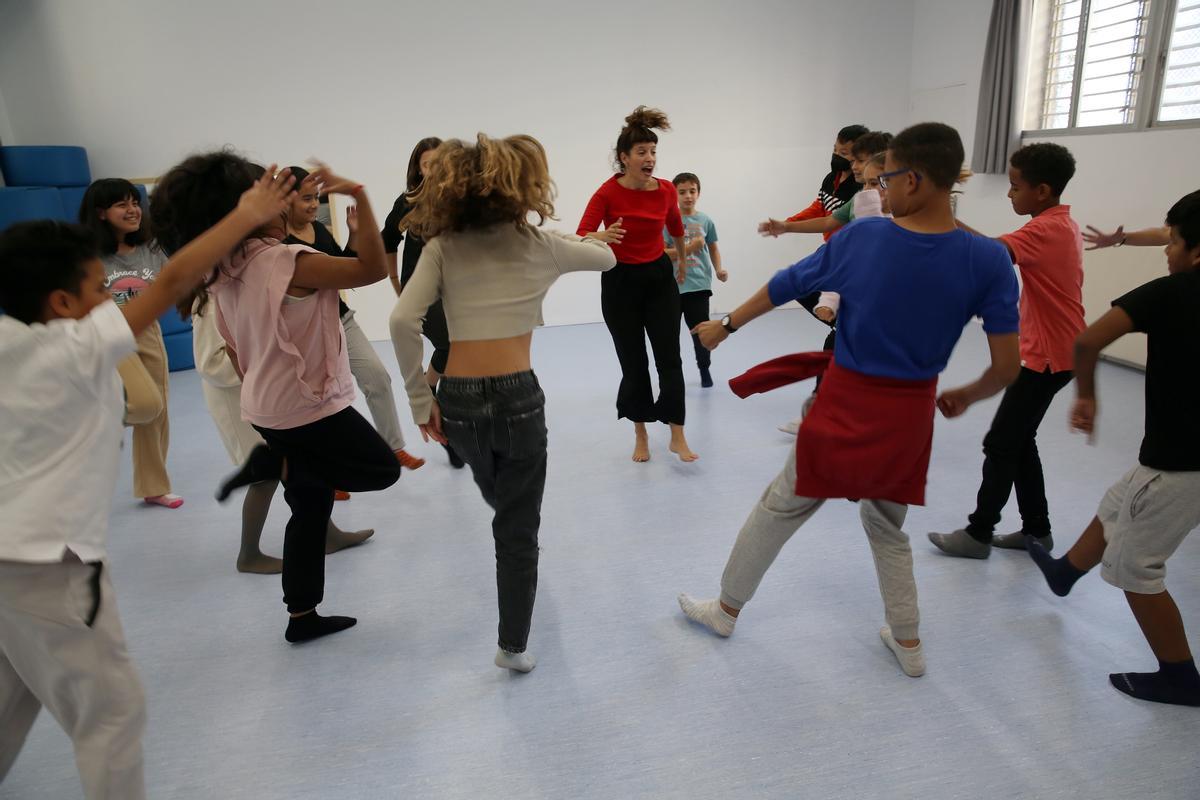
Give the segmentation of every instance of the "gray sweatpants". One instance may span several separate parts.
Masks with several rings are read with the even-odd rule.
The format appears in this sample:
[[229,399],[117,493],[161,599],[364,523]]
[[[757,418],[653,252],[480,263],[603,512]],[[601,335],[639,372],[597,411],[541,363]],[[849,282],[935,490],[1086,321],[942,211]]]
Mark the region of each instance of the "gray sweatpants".
[[405,443],[398,417],[395,398],[391,386],[391,378],[371,344],[354,319],[354,311],[350,310],[342,317],[351,371],[364,396],[376,430],[392,450],[404,449]]
[[[721,601],[731,608],[740,609],[752,598],[766,572],[790,537],[824,504],[825,500],[797,496],[795,492],[796,478],[796,454],[793,446],[783,469],[763,494],[740,531],[722,577]],[[918,639],[919,614],[909,538],[901,529],[907,510],[906,505],[884,500],[862,499],[860,503],[860,515],[873,554],[887,623],[896,639]]]
[[0,561],[0,782],[7,776],[43,704],[71,738],[84,793],[88,800],[140,800],[145,797],[142,744],[145,721],[145,701],[141,684],[127,651],[106,563],[97,578],[96,567],[69,556],[70,560],[46,564]]

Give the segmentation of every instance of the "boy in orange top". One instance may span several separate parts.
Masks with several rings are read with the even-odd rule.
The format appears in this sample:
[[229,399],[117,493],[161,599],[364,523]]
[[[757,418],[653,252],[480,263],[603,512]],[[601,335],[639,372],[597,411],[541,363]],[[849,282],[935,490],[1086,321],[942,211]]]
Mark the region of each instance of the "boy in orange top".
[[[1020,298],[1020,344],[1022,367],[1018,379],[1006,390],[984,443],[985,458],[975,512],[970,515],[967,527],[948,534],[929,533],[931,542],[949,555],[987,559],[993,546],[1024,550],[1028,536],[1034,538],[1049,551],[1053,546],[1042,468],[1036,444],[1036,432],[1053,398],[1072,379],[1074,339],[1086,328],[1081,297],[1083,244],[1080,229],[1070,215],[1070,207],[1060,203],[1060,197],[1076,168],[1071,152],[1058,144],[1040,143],[1022,147],[1009,159],[1010,198],[1015,213],[1033,217],[1020,230],[999,237],[1020,270],[1023,286]],[[993,537],[994,528],[1014,487],[1022,520],[1021,530]]]

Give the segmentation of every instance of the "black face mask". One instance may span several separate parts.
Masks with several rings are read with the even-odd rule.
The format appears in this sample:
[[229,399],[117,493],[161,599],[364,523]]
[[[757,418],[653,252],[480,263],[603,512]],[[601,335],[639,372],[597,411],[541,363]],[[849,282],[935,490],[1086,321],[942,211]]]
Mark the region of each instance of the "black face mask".
[[851,168],[851,162],[847,159],[835,153],[832,155],[830,164],[832,172],[839,173],[845,172]]

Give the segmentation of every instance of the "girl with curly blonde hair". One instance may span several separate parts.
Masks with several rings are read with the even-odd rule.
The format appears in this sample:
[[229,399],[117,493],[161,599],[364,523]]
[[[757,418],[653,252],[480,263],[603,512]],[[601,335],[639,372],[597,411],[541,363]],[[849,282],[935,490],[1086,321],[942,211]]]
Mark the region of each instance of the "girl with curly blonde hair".
[[[565,272],[610,270],[616,260],[605,242],[543,230],[541,224],[554,217],[554,189],[541,143],[524,134],[498,140],[479,134],[474,144],[452,139],[438,147],[420,189],[411,198],[415,208],[400,224],[427,242],[391,317],[391,334],[415,420],[425,437],[449,445],[469,465],[484,500],[495,510],[492,527],[496,555],[499,616],[497,666],[527,673],[536,665],[527,645],[536,589],[540,511],[547,469],[547,434],[543,394],[530,362],[531,331],[542,323],[542,301],[553,282]],[[429,308],[440,298],[445,313],[451,345],[445,372],[433,397],[422,368],[422,321]]]

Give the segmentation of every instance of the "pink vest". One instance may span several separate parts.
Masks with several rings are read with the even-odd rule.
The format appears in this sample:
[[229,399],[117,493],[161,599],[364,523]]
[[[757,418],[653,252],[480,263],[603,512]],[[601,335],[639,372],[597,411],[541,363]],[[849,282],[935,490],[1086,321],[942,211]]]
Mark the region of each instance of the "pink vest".
[[318,290],[315,295],[295,302],[285,302],[285,296],[294,274],[297,254],[318,252],[302,245],[284,245],[275,240],[249,239],[220,264],[218,280],[209,288],[217,309],[216,321],[219,332],[235,353],[243,374],[241,405],[243,419],[264,428],[289,429],[314,422],[351,406],[355,396],[336,289]]

